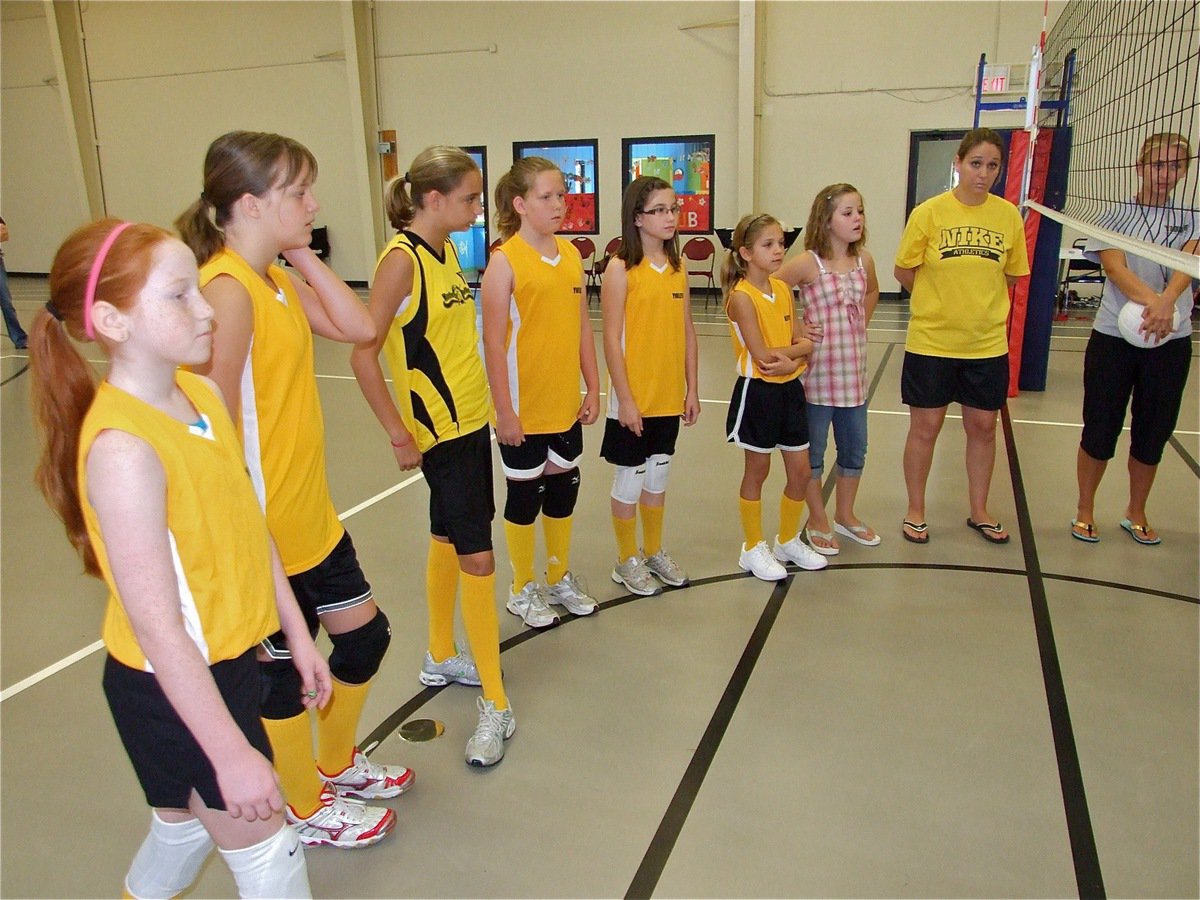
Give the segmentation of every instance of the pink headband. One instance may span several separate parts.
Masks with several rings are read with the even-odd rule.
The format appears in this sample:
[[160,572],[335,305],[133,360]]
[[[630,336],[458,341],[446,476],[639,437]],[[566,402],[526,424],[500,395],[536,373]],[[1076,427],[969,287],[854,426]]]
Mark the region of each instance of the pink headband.
[[102,266],[112,246],[119,235],[134,223],[125,221],[113,228],[102,243],[91,266],[84,296],[83,313],[84,330],[87,337],[94,339],[94,332],[91,314]]

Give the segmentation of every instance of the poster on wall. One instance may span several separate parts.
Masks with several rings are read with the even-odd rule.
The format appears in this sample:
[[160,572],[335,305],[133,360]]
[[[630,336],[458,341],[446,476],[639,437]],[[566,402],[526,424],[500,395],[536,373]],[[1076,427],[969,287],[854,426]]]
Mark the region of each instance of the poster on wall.
[[586,140],[560,140],[513,142],[513,161],[538,155],[555,163],[562,172],[566,189],[566,210],[559,234],[599,234],[597,162],[598,140]]
[[656,176],[671,184],[676,194],[680,210],[678,233],[683,234],[711,233],[713,224],[712,195],[715,135],[702,135],[626,138],[622,140],[623,189],[637,176]]
[[470,282],[473,273],[483,269],[486,262],[489,230],[488,225],[488,206],[487,151],[485,146],[466,146],[461,148],[476,162],[483,174],[483,192],[480,199],[484,210],[467,229],[449,234],[458,254],[460,265]]

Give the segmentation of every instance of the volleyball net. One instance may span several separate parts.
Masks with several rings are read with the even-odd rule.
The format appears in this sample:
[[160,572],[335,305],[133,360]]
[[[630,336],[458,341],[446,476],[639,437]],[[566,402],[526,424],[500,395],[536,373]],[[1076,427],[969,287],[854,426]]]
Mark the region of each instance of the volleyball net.
[[[1200,237],[1196,230],[1200,172],[1196,157],[1200,134],[1200,0],[1070,0],[1045,38],[1040,97],[1069,96],[1070,155],[1065,197],[1052,208],[1030,199],[1026,205],[1075,231],[1200,279],[1200,257],[1139,238],[1147,208],[1133,200],[1143,180],[1136,165],[1149,137],[1160,134],[1159,144],[1175,148],[1170,154],[1153,154],[1146,166],[1173,166],[1178,177],[1169,202],[1156,215],[1170,217],[1169,229],[1184,240],[1172,240],[1178,245]],[[1039,111],[1036,122],[1043,127],[1056,125],[1057,112]],[[1074,66],[1058,67],[1074,51]],[[1074,68],[1073,83],[1061,84]]]

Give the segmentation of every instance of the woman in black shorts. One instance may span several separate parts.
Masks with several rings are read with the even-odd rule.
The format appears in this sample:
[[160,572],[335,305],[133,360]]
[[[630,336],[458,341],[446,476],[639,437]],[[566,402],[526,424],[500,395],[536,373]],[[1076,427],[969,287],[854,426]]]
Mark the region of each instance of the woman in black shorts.
[[925,491],[936,442],[950,402],[961,403],[966,441],[966,464],[970,511],[966,524],[991,543],[1008,543],[1008,532],[986,508],[994,462],[997,412],[1006,402],[1009,374],[1006,328],[1010,286],[1029,271],[1022,219],[1015,205],[989,192],[999,176],[1003,161],[1003,141],[993,130],[983,128],[971,130],[960,143],[954,163],[958,186],[919,205],[911,214],[896,255],[894,277],[913,295],[902,378],[902,401],[911,408],[903,465],[909,505],[901,528],[907,541],[923,544],[930,540],[925,515]]

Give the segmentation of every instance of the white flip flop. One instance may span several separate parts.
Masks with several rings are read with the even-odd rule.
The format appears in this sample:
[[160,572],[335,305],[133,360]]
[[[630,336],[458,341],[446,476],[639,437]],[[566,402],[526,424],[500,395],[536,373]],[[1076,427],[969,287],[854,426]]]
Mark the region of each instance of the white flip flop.
[[878,546],[882,540],[877,532],[872,539],[867,539],[862,536],[872,530],[865,525],[845,526],[835,521],[834,526],[835,532],[865,546]]

